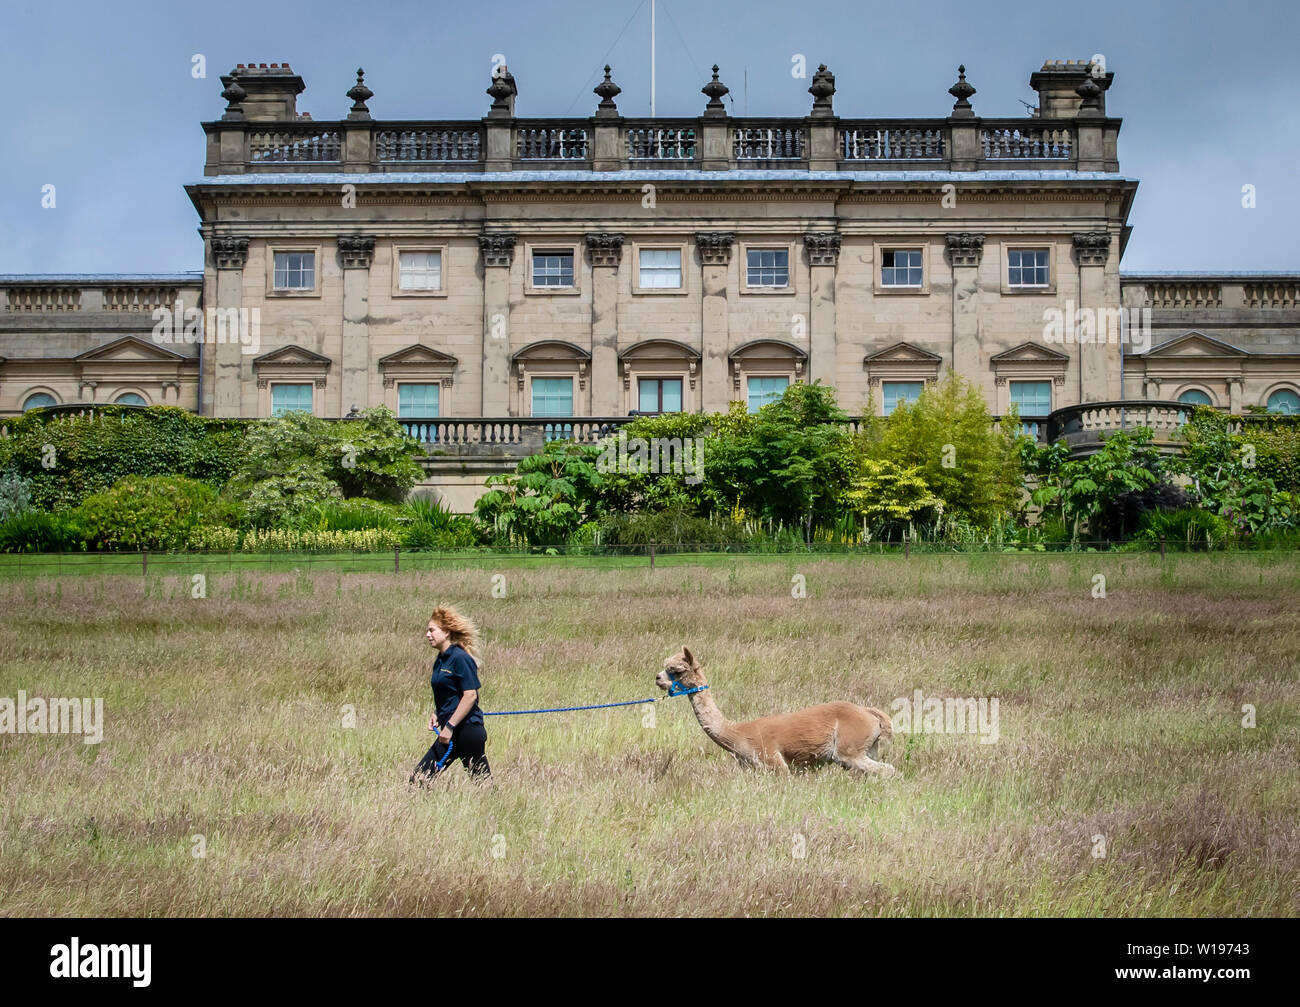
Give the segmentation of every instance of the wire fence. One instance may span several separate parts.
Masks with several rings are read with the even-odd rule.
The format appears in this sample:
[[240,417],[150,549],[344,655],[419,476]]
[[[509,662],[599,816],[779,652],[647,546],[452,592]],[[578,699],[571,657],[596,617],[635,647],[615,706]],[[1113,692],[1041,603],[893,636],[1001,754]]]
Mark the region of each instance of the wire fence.
[[[231,550],[220,552],[101,552],[0,554],[0,576],[56,576],[98,573],[142,576],[198,572],[213,573],[229,572],[308,573],[316,571],[399,573],[491,564],[543,564],[555,560],[575,561],[596,567],[678,565],[738,558],[846,557],[893,557],[905,559],[934,555],[999,556],[1055,556],[1102,553],[1166,557],[1170,554],[1221,552],[1201,542],[1178,540],[1091,540],[1021,544],[1016,542],[954,543],[906,540],[902,542],[816,543],[798,548],[779,548],[769,543],[722,544],[665,542],[609,545],[539,545],[525,549],[480,547],[457,550],[417,550],[397,548],[382,552],[294,551],[253,553]],[[1234,551],[1262,551],[1238,546]],[[1284,547],[1267,551],[1294,551]]]

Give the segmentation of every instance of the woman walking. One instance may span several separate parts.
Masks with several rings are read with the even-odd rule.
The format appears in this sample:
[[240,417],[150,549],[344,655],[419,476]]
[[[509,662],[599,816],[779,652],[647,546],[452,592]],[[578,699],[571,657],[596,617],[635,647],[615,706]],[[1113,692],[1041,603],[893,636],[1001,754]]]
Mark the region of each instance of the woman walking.
[[479,679],[477,658],[478,634],[474,623],[450,606],[439,606],[431,613],[425,639],[439,651],[432,668],[431,683],[436,707],[428,722],[428,730],[438,730],[438,736],[411,776],[410,782],[427,782],[438,771],[436,767],[451,745],[452,753],[476,780],[490,777],[490,767],[484,750],[487,738],[481,709],[478,704]]

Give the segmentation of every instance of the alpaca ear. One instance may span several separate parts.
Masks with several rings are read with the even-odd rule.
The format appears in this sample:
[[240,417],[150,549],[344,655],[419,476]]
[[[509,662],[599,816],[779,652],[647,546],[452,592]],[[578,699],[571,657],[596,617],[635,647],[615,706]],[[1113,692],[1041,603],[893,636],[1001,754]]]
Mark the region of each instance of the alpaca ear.
[[683,655],[688,664],[694,666],[698,663],[690,651],[684,644],[683,649]]

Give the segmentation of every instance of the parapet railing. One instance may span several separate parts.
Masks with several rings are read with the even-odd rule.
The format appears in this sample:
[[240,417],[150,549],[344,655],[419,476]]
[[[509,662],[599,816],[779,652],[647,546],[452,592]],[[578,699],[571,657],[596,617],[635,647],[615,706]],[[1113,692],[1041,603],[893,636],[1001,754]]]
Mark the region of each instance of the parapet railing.
[[490,172],[564,168],[612,171],[654,168],[721,171],[760,168],[845,171],[894,170],[911,165],[928,170],[1008,169],[1118,171],[1116,144],[1121,120],[1102,117],[1093,119],[895,119],[711,117],[660,119],[626,118],[487,118],[479,120],[337,121],[258,122],[225,120],[203,123],[209,142],[205,174],[326,171],[365,172]]

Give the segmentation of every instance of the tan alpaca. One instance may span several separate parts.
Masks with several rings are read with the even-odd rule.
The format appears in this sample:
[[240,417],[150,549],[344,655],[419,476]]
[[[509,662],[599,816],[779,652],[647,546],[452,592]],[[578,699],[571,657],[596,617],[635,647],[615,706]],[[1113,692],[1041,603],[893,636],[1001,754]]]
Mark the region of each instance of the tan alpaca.
[[[833,702],[741,723],[728,722],[713,700],[710,689],[689,695],[697,720],[710,739],[734,755],[742,765],[769,768],[788,773],[791,766],[814,766],[831,761],[851,770],[888,776],[901,775],[892,765],[877,760],[879,740],[892,738],[892,721],[883,711],[846,702]],[[686,646],[680,652],[667,660],[656,678],[656,685],[667,691],[674,680],[689,689],[707,685],[699,663]]]

